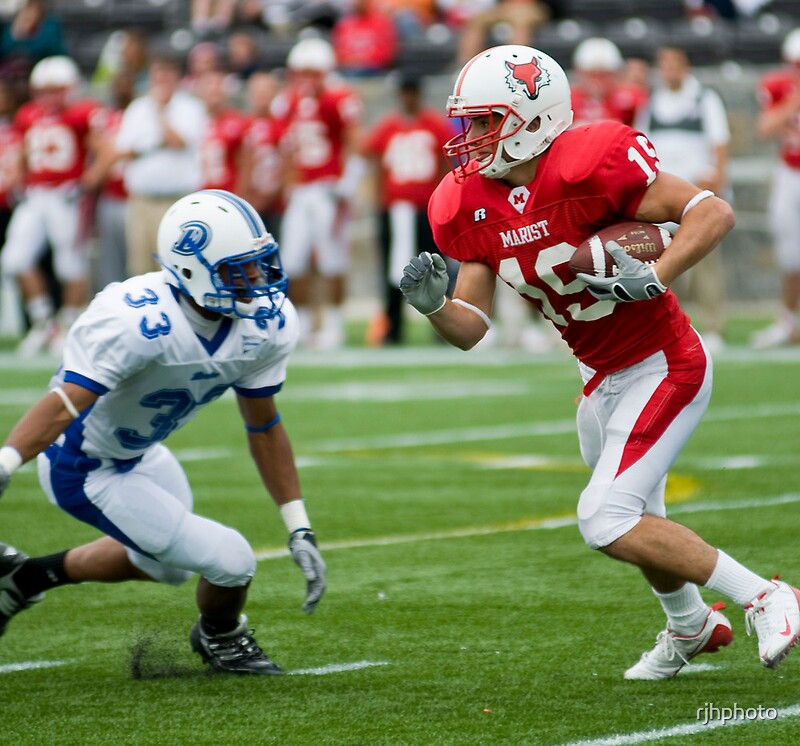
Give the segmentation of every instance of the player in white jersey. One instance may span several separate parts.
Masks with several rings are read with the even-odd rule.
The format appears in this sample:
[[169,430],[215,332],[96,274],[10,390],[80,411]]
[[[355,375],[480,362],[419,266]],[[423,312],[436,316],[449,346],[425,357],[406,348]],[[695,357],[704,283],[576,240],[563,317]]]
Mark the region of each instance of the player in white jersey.
[[256,561],[250,545],[237,531],[192,513],[192,494],[184,472],[162,441],[231,387],[236,392],[253,459],[290,532],[289,549],[308,582],[304,611],[312,612],[326,588],[326,570],[305,510],[290,443],[273,399],[285,380],[288,356],[298,342],[297,314],[284,294],[288,280],[281,267],[277,245],[252,206],[228,191],[206,190],[183,197],[168,210],[158,229],[158,258],[164,269],[107,286],[69,330],[62,365],[50,383],[50,392],[21,419],[0,450],[0,495],[19,465],[38,456],[40,482],[49,499],[70,514],[108,534],[95,542],[46,557],[33,558],[0,543],[0,635],[11,617],[42,597],[49,588],[76,582],[148,579],[179,585],[198,572],[197,602],[201,613],[189,636],[193,649],[216,670],[240,673],[275,674],[282,670],[259,649],[242,613]]

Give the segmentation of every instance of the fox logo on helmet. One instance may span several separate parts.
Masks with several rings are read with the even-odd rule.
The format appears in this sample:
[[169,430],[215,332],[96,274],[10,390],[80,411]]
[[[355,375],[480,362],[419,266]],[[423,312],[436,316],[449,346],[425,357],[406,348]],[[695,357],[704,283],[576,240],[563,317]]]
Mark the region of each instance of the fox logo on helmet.
[[506,80],[512,91],[516,91],[521,85],[529,99],[534,100],[538,97],[541,88],[551,83],[549,73],[540,64],[534,55],[529,63],[515,63],[507,60],[505,64],[509,71]]
[[206,223],[199,221],[191,221],[181,225],[180,228],[182,232],[172,247],[172,251],[183,256],[188,256],[195,255],[202,252],[205,247],[209,244],[211,237],[211,229]]

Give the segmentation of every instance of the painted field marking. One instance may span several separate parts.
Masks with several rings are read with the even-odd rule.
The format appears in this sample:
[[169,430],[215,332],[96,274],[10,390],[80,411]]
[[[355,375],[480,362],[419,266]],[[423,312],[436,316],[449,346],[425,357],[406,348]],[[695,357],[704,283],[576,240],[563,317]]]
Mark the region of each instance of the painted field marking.
[[61,660],[61,661],[56,660],[54,661],[31,661],[1,665],[0,666],[0,674],[5,673],[9,673],[21,671],[57,667],[67,665],[70,661]]
[[[773,720],[749,720],[744,718],[728,720],[712,720],[705,724],[698,722],[644,731],[612,735],[599,738],[568,742],[561,746],[631,746],[678,736],[694,735],[721,728],[739,726],[749,723],[758,722],[763,727]],[[775,708],[778,712],[778,721],[800,716],[800,704],[782,708]]]
[[287,671],[287,675],[325,675],[329,674],[363,669],[373,667],[387,666],[391,664],[387,661],[357,661],[359,662],[336,664],[329,664],[325,666]]
[[[509,523],[480,527],[470,527],[447,531],[427,532],[353,540],[322,542],[320,547],[326,552],[347,549],[378,547],[445,539],[463,538],[520,531],[549,530],[578,525],[577,517],[572,514],[531,519],[523,519]],[[771,497],[746,499],[734,502],[711,501],[694,503],[687,503],[669,506],[668,515],[699,512],[735,510],[800,503],[800,493],[790,493]],[[289,556],[289,552],[287,548],[258,550],[255,554],[257,561],[274,559]]]

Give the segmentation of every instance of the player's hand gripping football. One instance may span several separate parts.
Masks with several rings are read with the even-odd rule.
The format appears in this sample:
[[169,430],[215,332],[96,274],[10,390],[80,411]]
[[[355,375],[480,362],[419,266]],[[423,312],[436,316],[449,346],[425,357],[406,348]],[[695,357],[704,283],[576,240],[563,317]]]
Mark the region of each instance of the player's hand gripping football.
[[426,316],[433,314],[442,308],[446,301],[446,292],[449,281],[445,261],[441,255],[424,252],[415,257],[405,266],[399,286],[409,304]]
[[665,292],[668,288],[661,283],[654,268],[629,256],[616,241],[608,241],[604,248],[614,259],[619,272],[613,277],[598,277],[584,273],[577,273],[577,277],[586,284],[590,293],[600,300],[610,300],[614,302],[627,302],[651,299]]
[[315,534],[307,529],[300,529],[291,534],[289,541],[289,550],[294,561],[300,568],[307,582],[307,589],[306,598],[302,608],[305,613],[312,614],[325,591],[327,583],[326,578],[326,564],[317,546]]

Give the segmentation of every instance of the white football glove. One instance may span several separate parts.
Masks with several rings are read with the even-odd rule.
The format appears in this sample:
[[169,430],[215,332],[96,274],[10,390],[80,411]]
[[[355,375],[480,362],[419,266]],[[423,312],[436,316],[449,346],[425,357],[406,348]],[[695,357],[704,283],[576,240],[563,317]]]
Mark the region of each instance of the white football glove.
[[315,534],[310,529],[299,529],[292,533],[289,539],[289,550],[294,561],[298,565],[307,581],[307,595],[302,607],[303,612],[312,614],[326,589],[326,564],[316,544]]
[[661,283],[654,268],[629,256],[616,241],[608,241],[604,248],[613,258],[617,264],[618,272],[615,276],[606,278],[578,272],[576,277],[585,283],[590,293],[599,300],[610,300],[614,302],[627,302],[651,299],[665,292],[668,288]]
[[0,465],[0,497],[1,497],[9,485],[11,479],[11,475],[8,471],[4,466]]
[[426,316],[433,314],[442,308],[445,304],[449,279],[445,262],[441,255],[424,252],[415,257],[405,266],[399,286],[409,304]]

